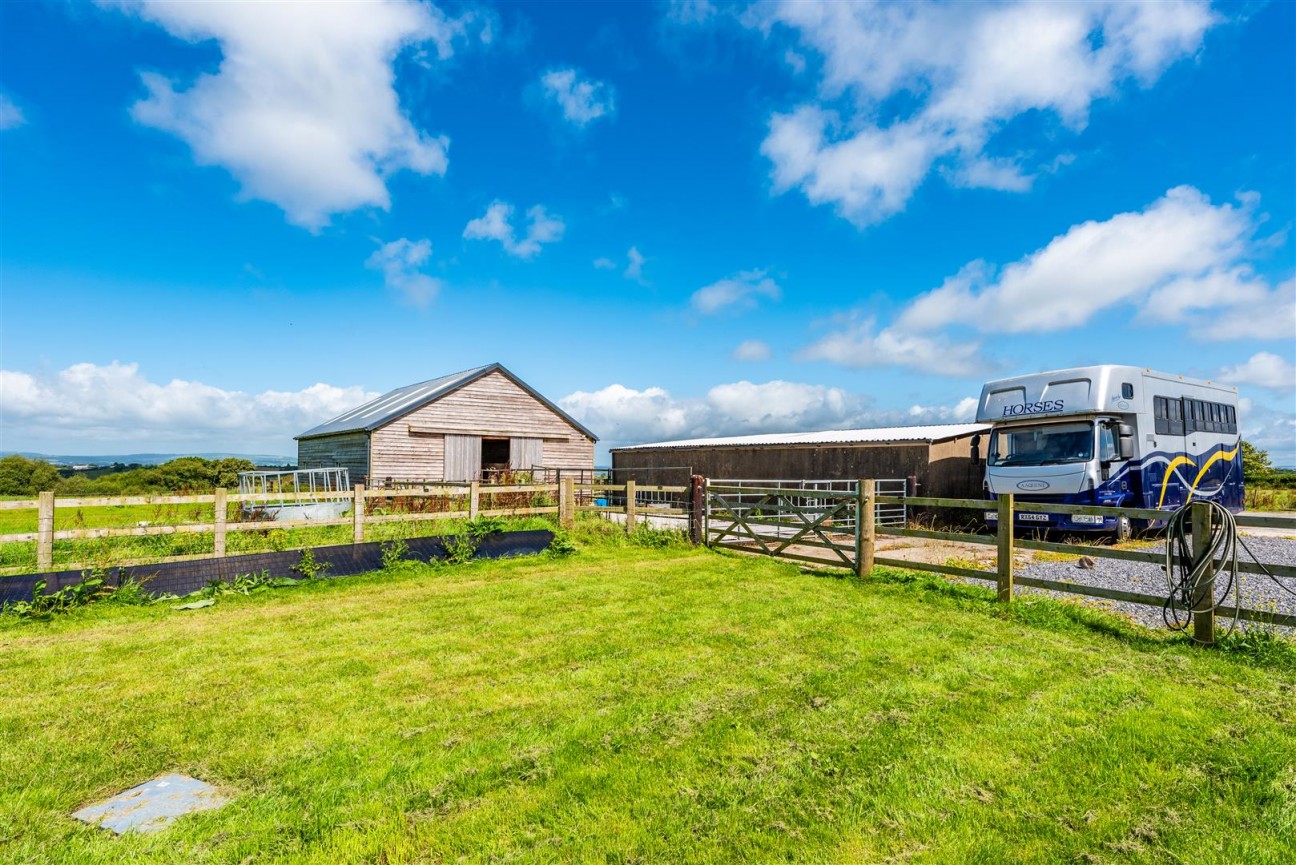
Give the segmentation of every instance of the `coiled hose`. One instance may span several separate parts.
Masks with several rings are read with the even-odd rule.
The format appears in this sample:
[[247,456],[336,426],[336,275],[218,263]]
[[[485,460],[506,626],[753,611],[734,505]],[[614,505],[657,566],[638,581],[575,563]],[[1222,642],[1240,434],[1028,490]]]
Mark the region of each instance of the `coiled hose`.
[[1234,600],[1228,629],[1223,636],[1227,636],[1237,629],[1241,607],[1237,548],[1239,543],[1250,557],[1279,588],[1295,596],[1295,592],[1269,572],[1240,537],[1233,514],[1217,502],[1203,500],[1197,503],[1209,507],[1207,539],[1199,556],[1194,556],[1191,538],[1191,514],[1195,504],[1187,504],[1172,513],[1167,524],[1165,575],[1167,580],[1167,598],[1163,606],[1163,619],[1170,629],[1187,632],[1196,613],[1226,611],[1230,592]]

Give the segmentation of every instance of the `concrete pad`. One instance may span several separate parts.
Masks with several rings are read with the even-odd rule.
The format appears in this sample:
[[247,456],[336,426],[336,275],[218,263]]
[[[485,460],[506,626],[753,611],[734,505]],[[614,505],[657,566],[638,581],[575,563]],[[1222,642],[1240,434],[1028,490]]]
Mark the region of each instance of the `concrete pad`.
[[228,801],[215,787],[189,776],[178,774],[167,774],[127,790],[103,802],[85,807],[71,814],[74,818],[121,834],[127,831],[152,832],[161,830],[178,817],[194,812],[219,808]]

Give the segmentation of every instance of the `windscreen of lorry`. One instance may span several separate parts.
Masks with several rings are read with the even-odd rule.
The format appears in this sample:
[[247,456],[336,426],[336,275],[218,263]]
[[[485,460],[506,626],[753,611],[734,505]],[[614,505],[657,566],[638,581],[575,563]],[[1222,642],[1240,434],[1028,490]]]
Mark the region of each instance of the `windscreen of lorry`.
[[993,431],[988,464],[994,466],[1034,466],[1088,461],[1093,458],[1094,437],[1092,424],[1088,422],[1005,428]]

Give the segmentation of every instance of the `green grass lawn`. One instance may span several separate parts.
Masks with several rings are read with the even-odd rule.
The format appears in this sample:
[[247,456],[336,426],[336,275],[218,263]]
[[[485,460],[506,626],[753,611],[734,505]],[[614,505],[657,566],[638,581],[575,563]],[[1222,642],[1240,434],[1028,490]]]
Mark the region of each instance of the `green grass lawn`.
[[[1296,860],[1296,673],[1284,648],[1264,663],[1146,635],[1105,616],[1044,600],[1018,600],[1009,611],[988,602],[989,592],[895,574],[866,581],[809,575],[786,563],[688,550],[602,544],[565,559],[531,558],[433,569],[422,566],[223,601],[199,611],[101,606],[46,623],[0,622],[0,860],[23,862],[900,862],[1148,862],[1289,863]],[[159,835],[116,837],[66,818],[79,806],[170,771],[188,772],[223,787],[235,798],[225,809],[186,817]]]

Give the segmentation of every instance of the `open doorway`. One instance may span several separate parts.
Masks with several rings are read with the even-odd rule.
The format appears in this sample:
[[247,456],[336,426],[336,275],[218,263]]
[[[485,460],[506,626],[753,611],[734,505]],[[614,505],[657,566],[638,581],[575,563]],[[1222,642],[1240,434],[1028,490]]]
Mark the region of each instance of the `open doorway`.
[[481,478],[488,481],[500,474],[509,470],[510,466],[510,438],[488,438],[482,437],[481,442]]

